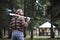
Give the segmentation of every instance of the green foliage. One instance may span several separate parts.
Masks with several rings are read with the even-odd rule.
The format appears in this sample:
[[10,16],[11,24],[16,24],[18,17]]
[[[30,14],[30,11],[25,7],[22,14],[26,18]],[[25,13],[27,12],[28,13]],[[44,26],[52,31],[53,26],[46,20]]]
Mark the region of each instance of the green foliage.
[[24,0],[16,0],[17,2],[17,6],[22,9],[24,10]]
[[[49,1],[48,0],[39,0],[39,2],[38,3],[36,3],[36,0],[4,0],[4,1],[2,1],[2,4],[0,0],[1,7],[3,11],[2,11],[3,14],[2,15],[4,15],[4,17],[3,18],[4,20],[3,20],[5,22],[4,24],[6,23],[8,25],[8,23],[9,23],[10,19],[9,19],[10,17],[6,15],[6,13],[4,12],[6,8],[9,8],[13,10],[14,9],[20,8],[23,9],[25,11],[25,16],[30,16],[30,17],[33,17],[35,19],[33,20],[35,22],[35,21],[40,24],[40,22],[42,22],[41,19],[43,19],[43,17],[44,16],[43,13],[44,13],[44,8],[43,8],[45,4],[46,4],[45,10],[46,9],[45,12],[47,13],[46,10],[47,10],[47,7],[49,4],[46,3],[49,3]],[[26,2],[24,3],[24,1]],[[40,4],[42,4],[40,5]],[[24,6],[24,5],[26,5]],[[43,5],[41,6],[41,5]],[[32,8],[34,8],[32,9]],[[32,3],[33,2],[33,3]],[[25,7],[25,8],[24,7]],[[38,8],[37,7],[38,7]],[[36,9],[37,8],[37,9]],[[2,17],[2,16],[1,16]]]
[[56,21],[57,27],[56,28],[60,29],[60,20],[58,20]]
[[0,27],[4,28],[5,26],[5,28],[9,27],[10,19],[11,17],[6,14],[6,8],[9,8],[13,10],[14,9],[15,9],[19,8],[24,9],[24,5],[23,7],[24,3],[23,5],[24,1],[23,3],[24,0],[3,0],[5,1],[1,0],[0,1]]

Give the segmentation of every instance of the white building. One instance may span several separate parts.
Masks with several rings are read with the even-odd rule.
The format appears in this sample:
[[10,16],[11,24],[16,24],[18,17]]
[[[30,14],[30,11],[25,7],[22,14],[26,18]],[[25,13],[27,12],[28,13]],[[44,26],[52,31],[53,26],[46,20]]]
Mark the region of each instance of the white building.
[[[45,23],[40,26],[39,27],[39,35],[50,35],[51,29],[51,23],[47,22]],[[56,28],[53,24],[53,30],[55,33],[55,35],[58,35],[58,30],[54,28]]]

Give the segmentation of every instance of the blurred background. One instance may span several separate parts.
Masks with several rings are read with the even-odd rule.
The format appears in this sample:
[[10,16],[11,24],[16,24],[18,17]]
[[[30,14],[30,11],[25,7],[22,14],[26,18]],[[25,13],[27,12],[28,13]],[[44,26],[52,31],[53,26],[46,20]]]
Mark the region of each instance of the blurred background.
[[11,9],[14,14],[17,8],[18,10],[19,8],[23,9],[24,13],[24,16],[27,16],[28,18],[28,16],[34,19],[31,19],[30,23],[28,27],[29,28],[24,29],[25,31],[24,30],[25,39],[27,39],[28,40],[29,38],[34,39],[34,38],[38,39],[43,38],[60,38],[60,0],[0,0],[0,38],[5,38],[9,37],[9,30],[10,20],[12,17],[8,15],[7,14],[6,9]]

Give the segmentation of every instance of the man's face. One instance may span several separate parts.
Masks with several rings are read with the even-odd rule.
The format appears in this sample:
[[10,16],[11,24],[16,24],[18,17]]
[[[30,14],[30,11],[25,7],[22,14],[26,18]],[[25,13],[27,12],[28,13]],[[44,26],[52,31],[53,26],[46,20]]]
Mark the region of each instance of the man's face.
[[20,10],[16,13],[19,15],[24,15],[23,11],[21,10]]

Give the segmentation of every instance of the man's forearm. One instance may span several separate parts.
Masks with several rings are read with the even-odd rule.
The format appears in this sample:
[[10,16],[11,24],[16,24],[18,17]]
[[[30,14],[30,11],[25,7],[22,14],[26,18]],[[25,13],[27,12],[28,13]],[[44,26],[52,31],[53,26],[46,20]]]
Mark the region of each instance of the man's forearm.
[[28,26],[28,22],[25,22],[24,25],[26,28]]

